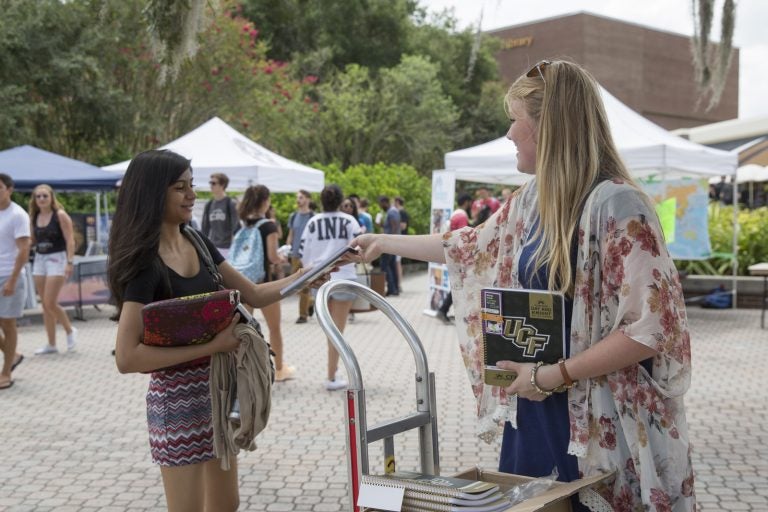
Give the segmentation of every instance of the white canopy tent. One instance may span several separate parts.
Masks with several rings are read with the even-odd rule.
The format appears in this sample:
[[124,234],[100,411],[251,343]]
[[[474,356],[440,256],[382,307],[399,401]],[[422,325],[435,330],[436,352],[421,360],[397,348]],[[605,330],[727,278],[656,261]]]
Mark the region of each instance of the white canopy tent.
[[[768,181],[768,167],[755,164],[748,164],[738,168],[736,174],[736,183],[740,184],[752,182],[763,182]],[[709,179],[709,183],[715,184],[721,181],[721,177],[713,177]],[[732,177],[728,176],[726,180],[727,184],[732,182]]]
[[737,168],[736,179],[737,184],[753,182],[763,182],[768,181],[768,169],[767,167],[754,164],[747,164],[747,165]]
[[[755,183],[762,183],[768,181],[768,167],[755,164],[749,164],[741,166],[737,169],[736,178],[736,191],[742,187],[746,185],[748,192],[747,202],[750,208],[755,208]],[[710,184],[716,185],[723,179],[720,177],[713,177],[708,180]],[[725,182],[729,188],[733,186],[733,176],[727,176]],[[732,192],[732,196],[737,200],[743,200],[739,193]]]
[[[602,95],[614,140],[624,161],[633,175],[639,177],[662,175],[667,178],[696,175],[710,176],[735,175],[739,157],[730,152],[707,147],[676,136],[633,111],[603,88]],[[517,171],[516,145],[504,136],[493,141],[470,148],[450,152],[445,155],[445,169],[455,173],[456,179],[489,183],[520,185],[532,177]]]
[[[321,191],[324,185],[324,173],[320,171],[288,159],[270,151],[241,134],[218,117],[214,117],[197,128],[160,148],[171,150],[191,160],[195,172],[206,177],[213,172],[222,172],[229,177],[228,191],[243,191],[249,186],[259,184],[267,186],[271,192],[293,192],[303,189],[310,191]],[[125,161],[102,168],[109,171],[125,172],[130,161]]]
[[[648,120],[625,105],[601,86],[601,92],[614,141],[631,174],[639,178],[674,179],[684,177],[708,177],[735,176],[738,165],[738,153],[716,149],[692,142],[675,135]],[[434,175],[441,174],[440,181],[453,183],[453,179],[498,184],[521,185],[533,177],[517,171],[516,146],[504,136],[490,142],[469,148],[450,152],[445,154],[445,171],[436,171],[433,176],[433,208],[453,208],[453,191],[450,192],[450,203],[444,201],[448,195],[444,190],[437,194]],[[733,235],[733,304],[736,305],[737,247],[737,202],[734,196]],[[440,195],[440,206],[435,206],[437,195]]]

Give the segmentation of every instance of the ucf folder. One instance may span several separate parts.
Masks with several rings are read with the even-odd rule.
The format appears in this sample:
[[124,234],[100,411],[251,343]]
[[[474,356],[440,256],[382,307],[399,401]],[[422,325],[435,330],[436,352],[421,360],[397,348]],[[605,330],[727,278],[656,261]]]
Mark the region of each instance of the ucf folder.
[[496,362],[506,360],[527,363],[535,363],[541,361],[548,364],[556,363],[565,353],[565,315],[563,294],[544,290],[485,288],[481,291],[481,307],[483,340],[484,380],[487,385],[506,386],[512,383],[517,376],[513,371],[498,369]]

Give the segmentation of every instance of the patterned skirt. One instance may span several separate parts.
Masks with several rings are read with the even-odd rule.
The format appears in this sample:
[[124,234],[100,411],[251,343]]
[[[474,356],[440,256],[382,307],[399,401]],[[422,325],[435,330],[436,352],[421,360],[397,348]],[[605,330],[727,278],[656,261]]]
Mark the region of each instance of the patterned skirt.
[[150,448],[153,463],[163,466],[181,466],[203,462],[215,458],[213,446],[213,433],[209,384],[209,364],[177,370],[160,371],[152,373],[146,398]]

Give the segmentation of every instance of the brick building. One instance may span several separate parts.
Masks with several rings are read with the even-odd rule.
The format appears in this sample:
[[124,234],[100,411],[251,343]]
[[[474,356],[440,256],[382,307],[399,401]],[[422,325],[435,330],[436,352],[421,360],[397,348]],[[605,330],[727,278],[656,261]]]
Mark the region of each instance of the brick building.
[[735,49],[722,98],[719,105],[710,112],[705,112],[706,103],[696,109],[697,94],[692,63],[689,37],[583,12],[498,29],[487,33],[502,40],[502,48],[497,55],[501,76],[508,84],[540,60],[547,58],[568,58],[586,67],[606,89],[630,107],[655,123],[667,129],[686,128],[738,117],[738,92],[739,50]]

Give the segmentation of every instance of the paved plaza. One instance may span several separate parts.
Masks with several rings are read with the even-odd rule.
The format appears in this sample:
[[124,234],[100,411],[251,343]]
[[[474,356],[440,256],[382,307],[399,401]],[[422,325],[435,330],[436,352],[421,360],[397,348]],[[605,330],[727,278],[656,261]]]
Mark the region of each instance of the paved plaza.
[[[0,393],[0,510],[12,512],[45,511],[152,511],[165,509],[159,470],[150,463],[144,401],[148,375],[119,375],[111,355],[117,327],[108,318],[113,308],[98,311],[88,307],[85,322],[75,321],[79,334],[77,352],[35,357],[32,352],[46,342],[43,327],[38,321],[20,328],[20,350],[27,357],[14,374],[15,386]],[[694,306],[688,310],[692,333],[694,375],[687,405],[696,476],[696,489],[701,511],[768,511],[768,389],[763,378],[768,370],[768,330],[761,331],[759,310],[707,310]],[[286,360],[297,367],[297,379],[275,385],[269,428],[257,438],[258,450],[239,456],[242,510],[333,512],[347,510],[348,499],[342,392],[326,392],[322,386],[326,363],[326,340],[316,320],[296,326],[297,299],[289,299],[282,305]],[[390,301],[418,332],[436,378],[441,465],[444,475],[474,466],[495,469],[499,445],[487,445],[474,437],[474,407],[453,328],[421,313],[427,302],[427,275],[421,272],[404,280],[404,293]],[[345,334],[360,362],[367,397],[369,425],[412,412],[416,408],[413,385],[414,361],[406,342],[380,312],[359,314]],[[417,438],[414,432],[395,442],[399,469],[416,469]],[[380,442],[370,448],[371,471],[383,471]]]

